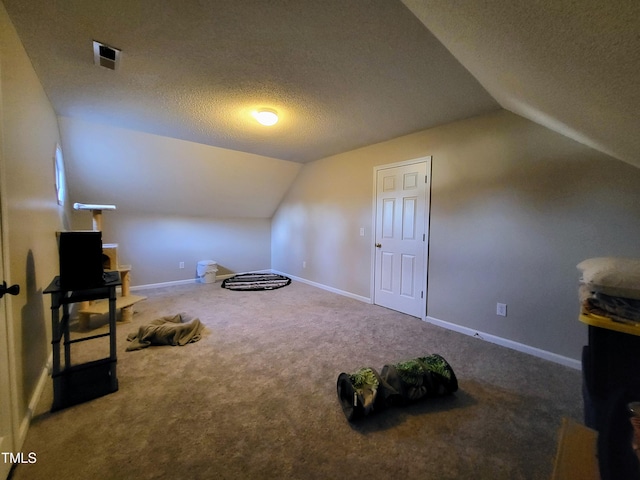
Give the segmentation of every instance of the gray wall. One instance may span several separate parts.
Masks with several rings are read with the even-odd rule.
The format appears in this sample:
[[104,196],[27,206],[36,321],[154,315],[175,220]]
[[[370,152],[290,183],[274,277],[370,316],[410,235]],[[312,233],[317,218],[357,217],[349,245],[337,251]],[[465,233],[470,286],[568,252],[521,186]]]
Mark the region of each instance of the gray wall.
[[[439,127],[308,164],[304,167],[274,217],[272,225],[272,268],[363,297],[370,297],[372,229],[373,166],[431,155],[433,159],[427,311],[428,316],[578,360],[586,338],[586,327],[578,321],[577,264],[585,258],[604,255],[640,257],[640,171],[509,112],[503,111]],[[496,302],[508,303],[508,318],[496,316]],[[365,227],[365,237],[359,237],[359,227]]]
[[[72,202],[96,204],[116,204],[117,210],[103,212],[103,238],[106,243],[119,243],[119,263],[132,265],[131,284],[136,286],[195,279],[198,260],[213,260],[218,262],[220,275],[270,268],[270,220],[278,205],[301,168],[301,164],[100,124],[92,123],[69,117],[58,117],[68,164],[70,197]],[[73,229],[92,229],[91,212],[74,210],[72,217]],[[178,269],[179,262],[184,262],[186,268]]]
[[[270,269],[270,219],[214,219],[195,217],[142,214],[133,214],[117,211],[103,211],[103,242],[108,243],[118,243],[118,263],[132,266],[131,285],[136,286],[195,279],[197,262],[201,260],[215,260],[218,264],[218,275],[266,269]],[[91,213],[87,211],[74,211],[73,218],[74,229],[92,229]],[[179,262],[184,262],[184,269],[179,269]]]

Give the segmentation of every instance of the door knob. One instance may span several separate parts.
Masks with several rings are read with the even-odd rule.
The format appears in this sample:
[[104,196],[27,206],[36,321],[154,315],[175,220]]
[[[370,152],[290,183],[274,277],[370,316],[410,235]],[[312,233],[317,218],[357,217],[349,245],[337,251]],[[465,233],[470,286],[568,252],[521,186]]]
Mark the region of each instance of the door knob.
[[7,293],[11,295],[18,295],[20,291],[20,289],[19,285],[13,285],[9,287],[7,287],[6,281],[3,281],[1,286],[0,284],[0,298],[2,298]]
[[374,245],[378,248],[381,248],[382,246],[382,244],[381,243],[377,243]]

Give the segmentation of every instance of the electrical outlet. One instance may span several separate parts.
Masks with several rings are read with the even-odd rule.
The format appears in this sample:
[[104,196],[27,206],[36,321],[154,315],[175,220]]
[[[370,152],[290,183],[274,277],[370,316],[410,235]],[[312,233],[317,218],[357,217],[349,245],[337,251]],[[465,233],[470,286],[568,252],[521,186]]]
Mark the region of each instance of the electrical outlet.
[[303,261],[302,263],[302,267],[305,268],[306,268],[306,261]]
[[501,316],[507,317],[507,304],[501,303],[497,303],[496,315]]
[[362,226],[360,229],[360,236],[364,236],[365,234],[365,230]]
[[184,269],[185,267],[185,266],[184,262],[179,262],[179,267],[180,269]]

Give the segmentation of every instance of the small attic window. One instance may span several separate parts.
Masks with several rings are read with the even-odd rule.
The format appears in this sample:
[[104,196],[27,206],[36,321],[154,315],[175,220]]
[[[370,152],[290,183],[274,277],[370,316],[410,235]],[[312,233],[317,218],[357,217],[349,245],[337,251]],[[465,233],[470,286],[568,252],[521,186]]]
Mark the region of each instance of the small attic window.
[[117,49],[96,41],[93,41],[94,63],[97,65],[114,70],[119,66],[121,51]]
[[63,156],[61,146],[57,143],[54,158],[55,180],[55,185],[58,205],[64,205],[66,194],[66,180]]

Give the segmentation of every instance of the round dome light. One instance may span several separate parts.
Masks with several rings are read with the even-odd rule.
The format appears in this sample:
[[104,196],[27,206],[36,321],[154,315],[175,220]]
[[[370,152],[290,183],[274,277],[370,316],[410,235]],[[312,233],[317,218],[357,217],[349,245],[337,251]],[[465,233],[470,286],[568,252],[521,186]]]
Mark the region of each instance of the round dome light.
[[260,109],[260,110],[253,112],[253,116],[259,123],[265,126],[272,126],[278,122],[278,116],[275,110],[269,109]]

